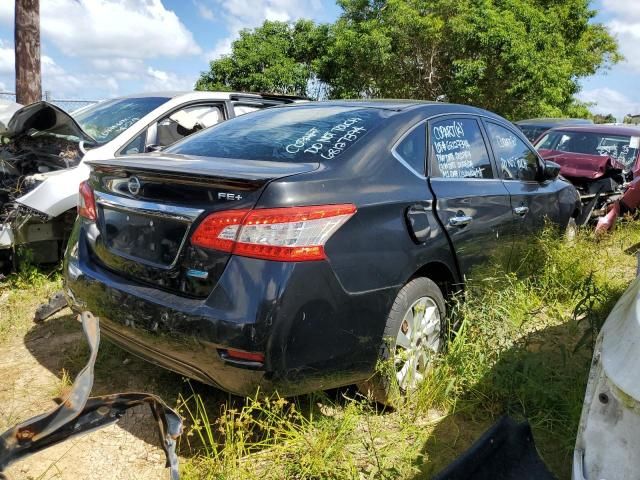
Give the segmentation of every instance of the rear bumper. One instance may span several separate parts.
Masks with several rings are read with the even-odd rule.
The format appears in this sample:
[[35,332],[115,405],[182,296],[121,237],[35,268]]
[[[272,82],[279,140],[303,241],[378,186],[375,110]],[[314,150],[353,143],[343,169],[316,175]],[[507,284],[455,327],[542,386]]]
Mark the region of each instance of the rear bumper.
[[[64,264],[65,292],[73,309],[87,309],[100,318],[104,334],[126,350],[157,365],[239,395],[252,395],[258,387],[263,391],[277,390],[281,395],[293,395],[350,384],[367,378],[373,371],[381,343],[386,316],[397,291],[393,288],[351,295],[343,289],[327,262],[287,263],[232,257],[214,289],[207,299],[187,298],[134,282],[101,267],[92,260],[83,237],[81,222],[77,222],[72,234]],[[265,364],[261,367],[230,362],[219,355],[222,348],[265,353]]]

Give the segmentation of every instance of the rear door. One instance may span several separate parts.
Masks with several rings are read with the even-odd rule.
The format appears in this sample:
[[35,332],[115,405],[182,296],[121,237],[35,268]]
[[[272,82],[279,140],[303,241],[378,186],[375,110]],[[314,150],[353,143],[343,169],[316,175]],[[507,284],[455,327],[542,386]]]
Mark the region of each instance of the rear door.
[[491,160],[481,122],[473,116],[448,116],[431,120],[428,125],[429,145],[429,185],[436,199],[436,213],[448,235],[462,275],[468,276],[473,266],[496,261],[501,263],[508,261],[512,246],[511,230],[513,222],[509,195]]
[[486,129],[495,158],[495,162],[499,166],[500,174],[509,193],[513,211],[514,227],[514,240],[518,243],[526,244],[530,237],[544,227],[546,219],[558,224],[562,222],[559,197],[564,184],[557,180],[543,180],[543,162],[535,150],[528,145],[515,130],[503,124],[499,124],[491,121],[485,121]]

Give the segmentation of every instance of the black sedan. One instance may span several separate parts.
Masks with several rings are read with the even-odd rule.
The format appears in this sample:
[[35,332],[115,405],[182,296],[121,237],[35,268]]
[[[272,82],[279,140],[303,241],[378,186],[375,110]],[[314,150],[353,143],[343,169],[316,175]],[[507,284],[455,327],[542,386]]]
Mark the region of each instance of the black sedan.
[[452,104],[395,101],[361,102],[340,101],[271,108],[234,119],[196,134],[162,152],[91,162],[91,178],[80,187],[79,212],[65,260],[65,290],[74,309],[88,309],[101,318],[102,332],[124,348],[163,367],[237,394],[251,395],[257,387],[290,395],[357,383],[381,401],[388,400],[390,379],[374,372],[378,359],[389,359],[395,366],[395,379],[403,393],[419,384],[433,354],[441,350],[447,329],[446,296],[462,286],[462,279],[479,263],[508,258],[516,242],[525,241],[549,219],[564,227],[581,211],[578,195],[570,184],[558,177],[559,166],[544,163],[519,130],[502,118],[484,110]]

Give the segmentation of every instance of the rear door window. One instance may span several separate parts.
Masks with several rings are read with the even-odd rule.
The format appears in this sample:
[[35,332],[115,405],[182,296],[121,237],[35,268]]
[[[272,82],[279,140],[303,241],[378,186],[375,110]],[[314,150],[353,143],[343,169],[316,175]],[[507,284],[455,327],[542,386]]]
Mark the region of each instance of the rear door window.
[[504,127],[491,122],[486,122],[487,129],[497,162],[503,179],[508,180],[535,181],[539,178],[541,163],[536,153],[512,131]]
[[223,158],[293,162],[320,162],[337,160],[345,156],[346,152],[377,126],[384,117],[384,110],[376,108],[369,108],[327,105],[313,105],[307,104],[303,106],[279,107],[269,108],[235,118],[187,138],[166,150],[169,153]]
[[435,177],[477,179],[490,179],[494,177],[489,154],[478,121],[471,118],[451,118],[430,124],[430,161],[431,175]]

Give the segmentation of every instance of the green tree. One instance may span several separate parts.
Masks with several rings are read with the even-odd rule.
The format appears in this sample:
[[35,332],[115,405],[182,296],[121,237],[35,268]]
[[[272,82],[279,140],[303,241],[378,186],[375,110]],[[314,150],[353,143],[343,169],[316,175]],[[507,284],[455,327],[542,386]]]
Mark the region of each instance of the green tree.
[[589,115],[586,105],[577,101],[574,96],[579,90],[579,80],[620,60],[616,44],[603,25],[591,21],[596,12],[590,9],[590,0],[337,0],[343,12],[334,24],[316,25],[308,21],[293,23],[267,22],[255,30],[242,32],[240,39],[234,43],[231,55],[211,62],[210,71],[203,73],[197,84],[200,89],[218,88],[318,95],[333,98],[408,98],[434,100],[440,99],[483,107],[513,119],[537,116],[562,116],[585,117]]
[[274,21],[265,21],[262,26],[253,30],[244,30],[240,32],[240,38],[233,43],[231,54],[210,62],[210,70],[202,73],[195,86],[196,90],[232,90],[277,93],[296,95],[307,95],[308,87],[314,76],[312,68],[313,61],[320,55],[319,48],[326,41],[328,29],[327,25],[317,25],[307,20],[299,20],[296,24]]
[[595,124],[616,123],[617,119],[612,113],[605,115],[601,114],[597,114],[593,115],[592,119]]
[[588,110],[575,101],[574,95],[579,91],[578,80],[608,66],[620,59],[615,41],[601,24],[590,22],[595,13],[586,0],[339,0],[343,13],[331,30],[331,42],[319,66],[319,77],[329,85],[331,97],[356,96],[404,97],[427,99],[445,98],[450,101],[480,106],[514,119],[535,116],[588,115]]

